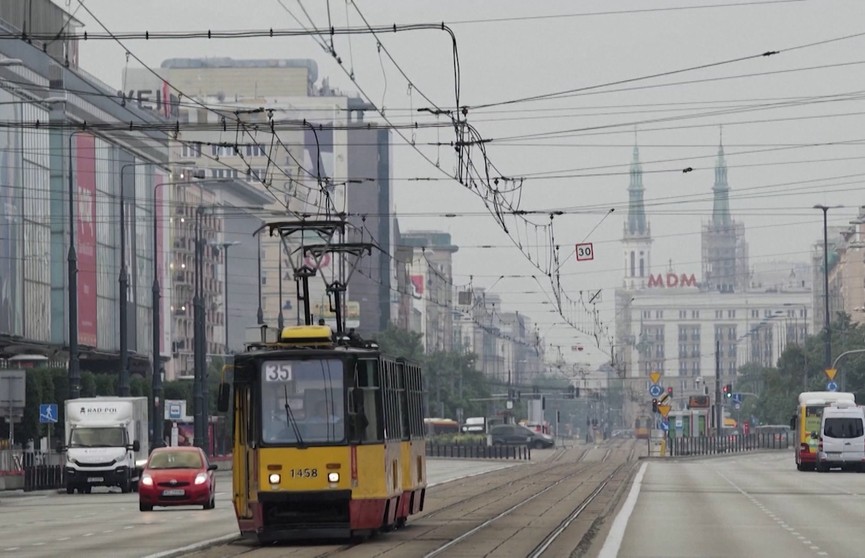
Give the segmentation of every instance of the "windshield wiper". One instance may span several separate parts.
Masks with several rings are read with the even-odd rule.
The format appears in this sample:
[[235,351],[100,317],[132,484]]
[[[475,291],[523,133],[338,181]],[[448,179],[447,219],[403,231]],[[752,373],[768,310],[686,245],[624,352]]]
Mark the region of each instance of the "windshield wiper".
[[296,437],[298,443],[298,447],[303,448],[305,447],[299,428],[293,416],[289,402],[287,390],[287,386],[284,384],[285,405],[286,417],[288,425],[291,426]]

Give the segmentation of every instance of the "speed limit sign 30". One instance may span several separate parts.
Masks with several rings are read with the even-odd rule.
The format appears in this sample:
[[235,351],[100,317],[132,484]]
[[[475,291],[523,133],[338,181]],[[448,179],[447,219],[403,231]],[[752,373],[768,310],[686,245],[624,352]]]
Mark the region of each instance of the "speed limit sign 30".
[[576,244],[576,261],[586,261],[593,260],[594,256],[593,247],[592,243],[583,243],[579,244]]

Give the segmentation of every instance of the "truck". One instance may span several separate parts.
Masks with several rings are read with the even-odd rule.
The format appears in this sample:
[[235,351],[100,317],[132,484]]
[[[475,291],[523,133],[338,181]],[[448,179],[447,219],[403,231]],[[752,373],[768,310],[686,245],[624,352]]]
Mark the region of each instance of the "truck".
[[118,486],[124,494],[137,489],[142,467],[149,454],[148,401],[146,397],[95,397],[66,400],[65,409],[65,444],[62,450],[66,452],[65,471],[67,494],[73,494],[77,488],[79,493],[90,493],[93,486]]

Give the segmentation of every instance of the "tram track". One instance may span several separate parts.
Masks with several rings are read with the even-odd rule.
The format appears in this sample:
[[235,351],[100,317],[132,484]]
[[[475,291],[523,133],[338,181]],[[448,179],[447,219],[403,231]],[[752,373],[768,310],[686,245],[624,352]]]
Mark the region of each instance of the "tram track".
[[384,558],[410,556],[438,557],[454,555],[510,556],[566,556],[591,541],[597,526],[612,509],[636,463],[637,449],[631,441],[614,440],[600,445],[562,451],[541,461],[447,483],[428,489],[424,511],[410,518],[407,527],[375,536],[357,544],[290,543],[264,546],[242,540],[191,554],[196,558],[274,558],[284,556],[311,558]]

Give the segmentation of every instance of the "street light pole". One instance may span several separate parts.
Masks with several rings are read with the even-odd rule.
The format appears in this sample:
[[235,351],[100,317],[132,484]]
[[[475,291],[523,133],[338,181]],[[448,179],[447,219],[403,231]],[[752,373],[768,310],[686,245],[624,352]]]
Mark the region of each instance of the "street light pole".
[[[119,307],[120,363],[120,369],[118,387],[118,396],[123,397],[130,397],[128,357],[128,286],[129,278],[126,263],[126,229],[125,206],[125,171],[129,167],[155,164],[150,162],[144,163],[128,163],[121,166],[120,177],[120,193],[119,197],[120,213],[120,264],[119,285],[120,289],[118,297],[119,301]],[[155,251],[154,253],[154,266],[155,264]]]
[[224,354],[230,354],[229,345],[229,308],[228,285],[228,249],[232,246],[240,244],[238,241],[227,241],[218,244],[223,250],[223,272],[224,293],[223,297],[225,317],[224,321],[225,337],[225,343]]
[[257,290],[258,299],[257,320],[257,324],[260,325],[264,323],[262,303],[262,290],[261,286],[262,282],[261,277],[261,235],[256,233],[257,239]]
[[829,209],[841,207],[842,206],[827,206],[818,204],[813,206],[814,209],[820,209],[823,213],[823,231],[824,263],[824,303],[825,307],[824,324],[824,361],[825,369],[829,369],[832,361],[831,345],[830,312],[829,306],[828,271],[828,238],[827,215]]
[[[152,231],[152,236],[154,260],[152,288],[152,367],[151,390],[153,414],[152,419],[153,440],[152,447],[161,447],[163,440],[164,421],[163,380],[163,372],[161,364],[160,350],[161,346],[160,340],[161,310],[160,306],[161,296],[161,288],[159,280],[158,259],[160,253],[158,247],[158,217],[157,213],[158,205],[157,194],[160,187],[169,184],[195,184],[191,181],[181,182],[166,181],[155,184],[153,188]],[[204,176],[199,174],[198,179]],[[181,179],[185,175],[181,174]]]
[[203,257],[202,216],[204,212],[204,205],[199,205],[196,210],[195,231],[195,289],[193,301],[194,311],[194,368],[193,391],[194,413],[194,437],[195,445],[207,452],[207,447],[205,439],[206,433],[204,410],[204,398],[203,383],[205,379],[205,369],[206,363],[204,342],[205,330],[205,321],[202,289],[203,285]]
[[70,132],[68,141],[69,153],[68,193],[69,197],[69,236],[70,240],[67,259],[69,316],[68,317],[69,339],[69,366],[68,370],[69,388],[69,398],[74,399],[80,397],[80,370],[78,336],[78,306],[77,267],[77,255],[75,247],[74,196],[73,161],[73,137],[82,130]]

